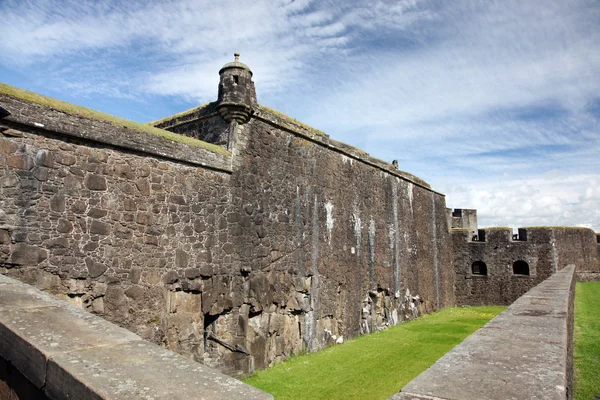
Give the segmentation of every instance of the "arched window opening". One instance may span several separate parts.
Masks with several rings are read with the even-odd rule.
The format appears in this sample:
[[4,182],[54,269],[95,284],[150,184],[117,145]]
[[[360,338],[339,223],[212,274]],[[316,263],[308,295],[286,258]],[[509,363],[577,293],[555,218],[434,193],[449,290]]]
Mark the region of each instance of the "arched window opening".
[[486,275],[488,274],[487,269],[487,265],[482,261],[476,261],[472,263],[471,270],[473,275]]
[[529,264],[523,260],[519,260],[513,263],[513,274],[516,275],[530,275]]

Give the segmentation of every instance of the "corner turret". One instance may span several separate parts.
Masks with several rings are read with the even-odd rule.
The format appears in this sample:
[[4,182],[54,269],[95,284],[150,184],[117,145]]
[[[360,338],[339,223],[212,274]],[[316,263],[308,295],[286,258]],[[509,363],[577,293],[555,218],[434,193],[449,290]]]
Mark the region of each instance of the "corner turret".
[[245,123],[249,120],[254,108],[257,104],[255,87],[252,78],[253,73],[247,65],[239,61],[240,53],[234,53],[235,60],[224,65],[219,71],[220,79],[217,104],[219,113],[226,122],[231,122],[234,120],[241,124]]

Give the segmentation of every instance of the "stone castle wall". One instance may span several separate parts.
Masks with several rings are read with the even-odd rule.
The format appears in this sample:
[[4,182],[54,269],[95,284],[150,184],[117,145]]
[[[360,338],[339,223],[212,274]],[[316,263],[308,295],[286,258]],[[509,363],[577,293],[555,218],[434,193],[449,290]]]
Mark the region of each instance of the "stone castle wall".
[[[456,301],[458,305],[509,305],[530,289],[547,278],[555,272],[569,265],[575,265],[578,274],[596,276],[600,270],[600,261],[595,233],[588,228],[533,227],[518,229],[518,235],[514,238],[511,228],[480,229],[477,238],[471,237],[471,231],[467,229],[455,229],[451,231],[456,279],[455,283],[456,293]],[[529,275],[514,273],[513,264],[518,261],[525,261],[529,267]],[[488,273],[474,273],[473,263],[484,262]]]
[[311,351],[347,338],[372,331],[454,303],[454,281],[444,197],[428,188],[425,183],[366,156],[362,158],[343,148],[278,124],[266,117],[254,117],[245,125],[229,124],[232,154],[212,152],[97,121],[71,115],[3,95],[0,102],[11,114],[0,121],[0,271],[51,292],[155,342],[234,375],[266,367],[304,349]]
[[[284,331],[291,332],[292,349],[300,348],[299,338],[310,351],[333,343],[341,336],[346,338],[373,331],[425,312],[453,304],[453,274],[451,270],[444,197],[430,190],[303,137],[254,117],[249,123],[240,127],[236,136],[232,190],[243,198],[245,214],[254,222],[243,231],[247,241],[237,244],[242,264],[262,273],[250,276],[249,323],[258,342],[266,341],[265,349],[286,347],[279,333],[271,333],[274,324],[284,324]],[[271,358],[267,355],[258,366],[265,367]]]

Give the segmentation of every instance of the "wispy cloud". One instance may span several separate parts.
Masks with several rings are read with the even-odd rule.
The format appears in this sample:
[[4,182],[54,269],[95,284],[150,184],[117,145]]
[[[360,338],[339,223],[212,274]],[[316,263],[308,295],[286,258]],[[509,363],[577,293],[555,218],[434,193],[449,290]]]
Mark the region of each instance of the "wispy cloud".
[[88,104],[119,104],[112,112],[131,118],[157,118],[216,98],[217,72],[235,50],[242,52],[242,60],[253,68],[260,103],[275,107],[386,160],[399,159],[401,167],[430,181],[436,189],[446,192],[448,206],[478,207],[484,225],[584,224],[600,230],[599,175],[600,127],[600,3],[593,0],[526,2],[514,0],[467,0],[452,2],[425,0],[329,2],[309,0],[204,1],[178,0],[140,2],[44,0],[28,1],[6,0],[0,4],[5,40],[0,41],[0,72],[26,77],[30,89],[62,94],[69,100],[85,99]]

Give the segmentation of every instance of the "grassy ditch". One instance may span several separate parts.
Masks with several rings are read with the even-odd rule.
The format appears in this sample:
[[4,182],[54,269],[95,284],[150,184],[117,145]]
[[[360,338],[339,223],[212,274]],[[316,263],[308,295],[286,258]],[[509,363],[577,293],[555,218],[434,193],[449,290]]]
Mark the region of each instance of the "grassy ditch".
[[244,381],[273,395],[277,399],[386,399],[397,392],[411,380],[426,369],[446,353],[504,309],[506,307],[463,307],[446,309],[371,335],[364,335],[340,345],[333,346],[316,353],[295,357],[268,370],[260,371]]
[[574,399],[591,399],[600,398],[600,282],[578,282],[576,287],[575,306],[574,349],[575,376],[574,391]]

